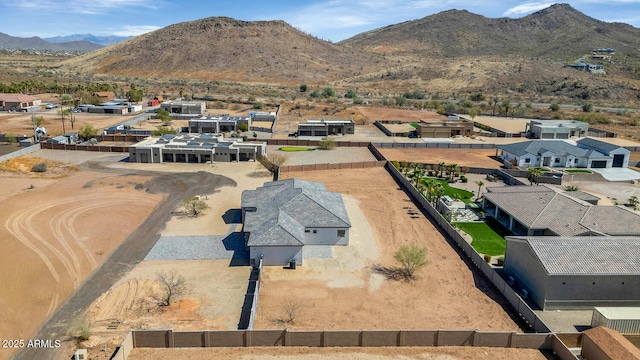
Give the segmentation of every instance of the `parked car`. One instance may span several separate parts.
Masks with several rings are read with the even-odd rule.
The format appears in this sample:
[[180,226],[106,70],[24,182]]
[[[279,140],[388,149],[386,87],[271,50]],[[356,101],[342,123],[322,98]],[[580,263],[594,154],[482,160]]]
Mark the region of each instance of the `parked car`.
[[58,107],[58,105],[50,103],[49,103],[44,107],[47,109],[54,109]]

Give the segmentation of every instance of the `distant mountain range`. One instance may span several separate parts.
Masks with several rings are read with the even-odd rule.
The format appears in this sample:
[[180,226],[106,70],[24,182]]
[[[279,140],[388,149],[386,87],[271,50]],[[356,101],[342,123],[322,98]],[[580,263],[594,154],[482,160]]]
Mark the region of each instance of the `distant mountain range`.
[[0,32],[0,48],[9,49],[29,49],[44,50],[67,51],[84,51],[89,52],[101,48],[102,45],[87,41],[72,41],[57,43],[51,43],[39,37],[24,38],[11,36]]
[[51,43],[55,43],[55,44],[68,42],[79,41],[86,41],[105,46],[111,45],[131,38],[132,37],[112,36],[98,36],[91,34],[73,34],[71,35],[42,38]]

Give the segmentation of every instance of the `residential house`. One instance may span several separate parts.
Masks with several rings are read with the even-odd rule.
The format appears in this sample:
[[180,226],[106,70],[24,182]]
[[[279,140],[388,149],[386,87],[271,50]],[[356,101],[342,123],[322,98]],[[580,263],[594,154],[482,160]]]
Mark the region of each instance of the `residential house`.
[[7,111],[28,111],[33,108],[39,108],[41,104],[41,100],[35,97],[29,95],[23,94],[0,94],[0,110]]
[[299,136],[320,136],[325,137],[329,135],[334,135],[355,134],[355,122],[351,119],[336,119],[332,120],[320,119],[309,119],[304,123],[299,123],[297,132]]
[[600,163],[593,164],[593,167],[620,167],[624,168],[628,167],[630,155],[630,151],[621,146],[609,143],[593,138],[584,138],[577,141],[577,145],[582,148],[598,151],[598,152],[602,153],[608,157],[606,164]]
[[245,190],[242,194],[242,219],[246,245],[249,249],[252,262],[262,258],[263,264],[280,266],[289,264],[292,259],[298,264],[302,264],[304,247],[318,245],[348,245],[351,224],[342,197],[339,193],[327,191],[323,183],[296,179],[289,179],[280,181],[268,182],[255,190]]
[[572,309],[591,309],[595,306],[640,306],[640,237],[578,236],[580,237],[506,237],[506,249],[504,267],[505,274],[510,277],[514,287],[522,289],[521,294],[529,298],[543,310]]
[[191,114],[200,115],[204,114],[206,109],[205,102],[197,102],[175,101],[165,101],[160,104],[161,109],[166,111],[172,114]]
[[251,126],[252,121],[250,117],[230,116],[207,116],[196,119],[189,120],[188,124],[189,132],[192,133],[210,133],[219,134],[224,132],[229,133],[235,132],[245,125],[247,131]]
[[570,192],[555,189],[545,185],[528,186],[487,187],[484,194],[482,206],[486,214],[495,218],[516,235],[541,236],[640,236],[640,215],[621,206],[603,206],[595,205],[572,196]]
[[536,139],[568,139],[571,137],[582,137],[586,136],[590,125],[587,123],[574,120],[531,120],[527,125],[526,132],[528,132],[528,137]]
[[189,163],[205,163],[210,162],[255,161],[258,157],[266,155],[266,142],[245,142],[237,138],[225,138],[221,135],[201,134],[181,134],[179,135],[165,135],[159,138],[150,137],[129,147],[129,158],[131,162],[148,163],[178,162]]
[[446,120],[427,121],[421,120],[416,125],[417,136],[423,138],[448,138],[458,136],[469,136],[472,134],[474,125],[473,121],[470,121],[454,116],[449,118]]
[[589,138],[577,140],[577,146],[563,140],[534,140],[503,145],[497,145],[496,155],[502,159],[506,167],[518,166],[523,167],[532,167],[539,166],[572,168],[596,168],[627,167],[630,151],[622,147]]
[[101,103],[102,102],[113,101],[115,98],[115,93],[111,91],[100,91],[94,93],[93,96],[97,97]]

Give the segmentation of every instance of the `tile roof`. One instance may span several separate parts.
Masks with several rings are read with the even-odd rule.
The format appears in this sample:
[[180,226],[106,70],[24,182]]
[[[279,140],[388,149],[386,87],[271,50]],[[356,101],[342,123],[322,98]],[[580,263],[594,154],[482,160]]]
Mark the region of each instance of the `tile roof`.
[[295,179],[289,179],[280,181],[268,182],[255,190],[243,190],[241,205],[243,209],[255,207],[256,211],[245,211],[244,231],[249,232],[248,246],[289,246],[304,245],[305,237],[304,228],[338,227],[343,228],[351,226],[347,212],[340,194],[326,191],[324,184],[317,182]]
[[597,275],[640,275],[640,237],[588,237],[507,237],[507,241],[519,241],[527,243],[549,275],[578,275],[582,274]]
[[3,93],[1,94],[0,95],[0,101],[9,102],[27,102],[36,100],[40,99],[32,96],[24,94]]
[[530,229],[547,229],[560,236],[577,236],[592,233],[615,236],[631,236],[640,235],[640,215],[619,206],[601,206],[593,205],[572,196],[567,192],[557,191],[545,185],[536,186],[512,186],[497,188],[488,187],[484,197],[513,216],[517,220]]

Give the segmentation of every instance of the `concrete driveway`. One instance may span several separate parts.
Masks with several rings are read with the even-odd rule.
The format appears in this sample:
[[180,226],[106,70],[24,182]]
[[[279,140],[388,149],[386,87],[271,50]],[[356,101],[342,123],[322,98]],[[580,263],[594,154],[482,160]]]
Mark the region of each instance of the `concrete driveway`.
[[589,168],[593,171],[602,175],[606,180],[611,181],[627,181],[636,180],[640,179],[640,172],[635,171],[631,169],[625,168],[613,168],[599,169]]

